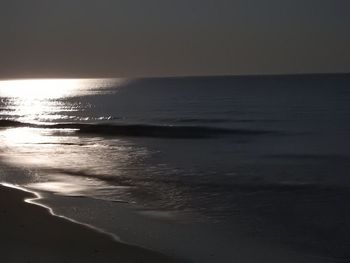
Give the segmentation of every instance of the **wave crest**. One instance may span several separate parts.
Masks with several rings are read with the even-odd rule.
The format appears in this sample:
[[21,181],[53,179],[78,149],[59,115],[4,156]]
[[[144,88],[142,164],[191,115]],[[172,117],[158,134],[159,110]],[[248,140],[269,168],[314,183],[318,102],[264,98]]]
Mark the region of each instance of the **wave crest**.
[[35,124],[27,123],[11,120],[0,120],[0,127],[26,127],[52,129],[77,129],[76,133],[87,134],[94,134],[116,136],[139,137],[170,138],[189,138],[193,139],[200,138],[212,138],[222,136],[236,135],[243,136],[248,136],[268,134],[272,133],[271,131],[261,130],[237,129],[232,129],[215,127],[197,126],[158,125],[138,124],[98,124],[76,123],[45,124]]

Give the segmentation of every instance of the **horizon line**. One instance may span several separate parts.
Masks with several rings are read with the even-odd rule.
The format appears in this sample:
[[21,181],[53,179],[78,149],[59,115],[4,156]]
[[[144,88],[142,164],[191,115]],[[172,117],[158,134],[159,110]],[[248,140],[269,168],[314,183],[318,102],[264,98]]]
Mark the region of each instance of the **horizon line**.
[[308,76],[312,77],[313,76],[331,76],[350,75],[350,72],[313,72],[301,73],[269,73],[237,74],[220,74],[200,75],[192,74],[194,75],[189,74],[189,75],[184,74],[176,75],[165,75],[161,76],[155,75],[145,76],[139,75],[141,76],[114,76],[108,75],[94,76],[88,77],[80,75],[74,76],[45,76],[41,77],[35,76],[31,77],[25,76],[27,77],[20,77],[8,78],[10,77],[2,78],[0,76],[0,81],[16,80],[47,79],[108,79],[166,79],[170,79],[193,78],[212,78],[219,77],[217,78],[234,77],[238,78],[261,77],[287,77]]

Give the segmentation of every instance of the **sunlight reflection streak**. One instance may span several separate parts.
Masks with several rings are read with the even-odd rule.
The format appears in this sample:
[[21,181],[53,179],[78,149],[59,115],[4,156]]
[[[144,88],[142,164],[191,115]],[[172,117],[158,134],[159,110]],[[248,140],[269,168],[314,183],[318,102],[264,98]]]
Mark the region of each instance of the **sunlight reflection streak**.
[[70,116],[68,112],[82,112],[85,107],[92,107],[90,105],[62,103],[62,99],[67,97],[82,96],[88,94],[93,94],[102,92],[108,88],[125,82],[125,80],[119,79],[24,79],[20,80],[8,80],[0,81],[0,92],[2,115],[3,117],[25,122],[41,123],[46,121],[67,120],[67,114],[74,119],[75,116]]

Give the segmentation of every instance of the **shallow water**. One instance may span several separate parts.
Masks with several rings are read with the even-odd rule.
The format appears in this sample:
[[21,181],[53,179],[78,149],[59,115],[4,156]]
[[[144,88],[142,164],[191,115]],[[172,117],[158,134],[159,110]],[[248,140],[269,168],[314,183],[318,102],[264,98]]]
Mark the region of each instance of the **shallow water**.
[[[175,222],[202,222],[205,228],[220,224],[226,229],[237,229],[254,239],[265,239],[269,242],[331,260],[348,260],[350,256],[347,251],[350,233],[349,215],[346,205],[349,200],[350,145],[350,103],[350,75],[321,75],[315,76],[171,78],[125,80],[121,79],[47,80],[13,80],[0,82],[0,122],[1,160],[8,168],[2,168],[2,179],[32,189],[64,196],[80,196],[102,200],[124,202],[145,210],[144,214],[171,219]],[[10,166],[25,169],[27,173],[11,173]],[[103,227],[110,229],[108,221]]]

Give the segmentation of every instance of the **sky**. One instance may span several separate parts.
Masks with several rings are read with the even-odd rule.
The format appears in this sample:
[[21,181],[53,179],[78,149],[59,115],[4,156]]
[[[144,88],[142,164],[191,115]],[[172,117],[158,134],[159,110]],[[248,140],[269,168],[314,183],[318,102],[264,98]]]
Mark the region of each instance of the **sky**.
[[152,76],[199,75],[282,74],[336,72],[350,72],[350,1],[345,0],[178,0],[6,0],[0,0],[0,78],[47,77],[129,77]]

